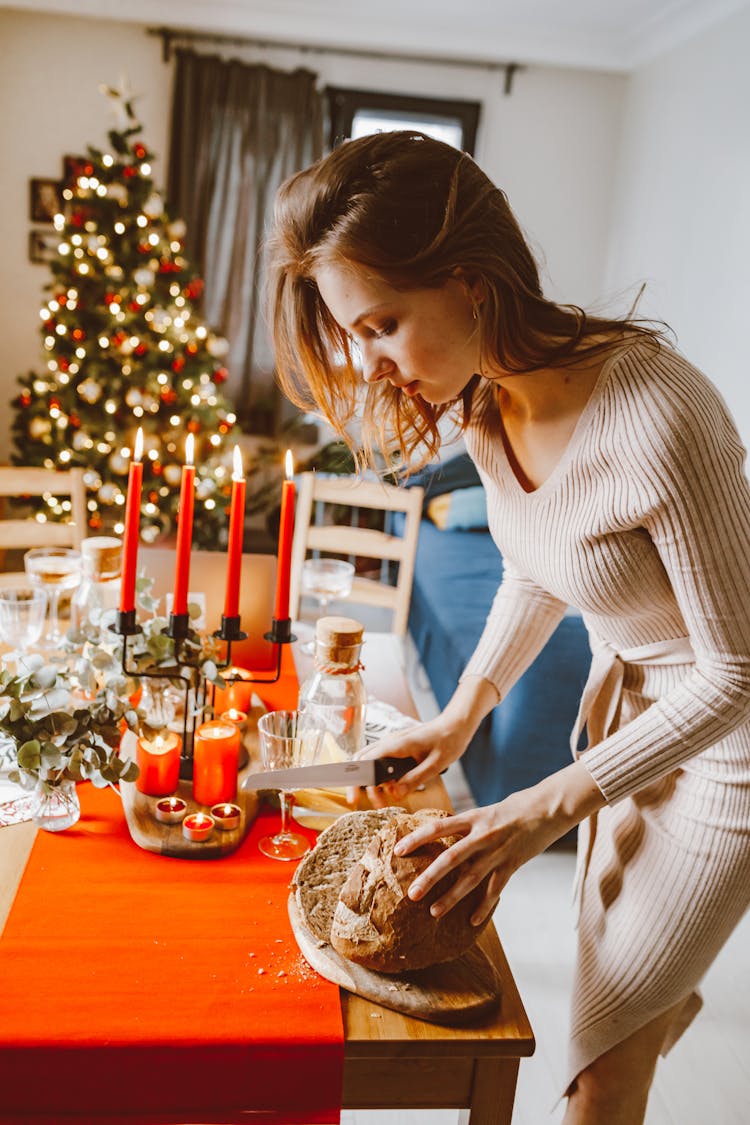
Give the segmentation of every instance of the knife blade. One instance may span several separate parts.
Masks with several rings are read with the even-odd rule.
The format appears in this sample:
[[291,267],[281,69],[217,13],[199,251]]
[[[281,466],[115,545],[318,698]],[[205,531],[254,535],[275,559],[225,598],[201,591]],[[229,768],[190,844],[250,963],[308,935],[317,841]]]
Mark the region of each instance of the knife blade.
[[242,783],[242,789],[276,789],[291,790],[298,789],[354,786],[359,787],[375,786],[397,780],[418,764],[414,757],[383,757],[366,759],[354,759],[331,763],[265,771],[249,774]]

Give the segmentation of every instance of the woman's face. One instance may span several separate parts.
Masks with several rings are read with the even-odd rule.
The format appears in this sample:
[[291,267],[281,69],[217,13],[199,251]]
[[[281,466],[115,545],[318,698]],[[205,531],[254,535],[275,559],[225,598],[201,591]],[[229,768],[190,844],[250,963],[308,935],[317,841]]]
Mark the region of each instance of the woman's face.
[[332,316],[351,339],[360,355],[363,378],[368,384],[386,380],[409,396],[418,395],[432,404],[450,403],[458,397],[475,372],[479,371],[480,354],[478,322],[474,319],[472,297],[468,284],[463,279],[451,278],[439,289],[396,290],[359,267],[346,263],[330,263],[318,268],[314,275],[320,294]]

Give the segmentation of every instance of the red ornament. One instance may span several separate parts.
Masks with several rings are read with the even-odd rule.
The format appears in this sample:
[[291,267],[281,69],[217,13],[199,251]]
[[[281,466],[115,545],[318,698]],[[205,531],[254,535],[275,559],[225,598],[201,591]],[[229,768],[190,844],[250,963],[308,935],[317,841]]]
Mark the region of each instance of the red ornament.
[[190,299],[197,299],[201,294],[204,287],[204,281],[199,278],[195,278],[187,284],[183,290],[183,295]]
[[49,400],[49,409],[60,409],[60,400],[53,396]]
[[70,221],[72,225],[79,228],[83,226],[86,220],[86,214],[84,211],[76,210],[71,213],[70,217]]
[[76,328],[72,330],[71,335],[72,338],[77,341],[81,341],[85,339],[86,335],[85,331],[80,328]]
[[27,391],[22,393],[19,397],[19,401],[22,407],[27,407],[31,404],[32,398],[30,393]]
[[148,493],[148,498],[151,503],[155,505],[158,501],[159,497],[158,491],[153,490]]
[[177,395],[175,391],[171,388],[166,388],[160,392],[160,397],[163,403],[170,405],[176,401]]
[[227,433],[232,429],[229,423],[225,421],[219,423],[219,426],[218,426],[220,433],[225,434]]
[[122,172],[123,177],[127,179],[132,178],[137,175],[137,169],[131,165],[127,165],[123,167]]
[[63,358],[58,361],[58,367],[61,372],[67,372],[69,368],[69,361]]
[[135,349],[135,354],[140,357],[141,357],[147,353],[148,349],[147,345],[143,344],[139,344]]
[[178,373],[182,371],[185,365],[185,359],[181,356],[176,356],[171,365],[174,372]]
[[188,355],[194,356],[198,353],[198,347],[195,343],[191,342],[185,346],[185,350]]
[[61,306],[65,307],[67,304],[67,294],[62,293],[58,295],[57,294],[56,299]]
[[106,292],[104,298],[104,300],[107,305],[109,305],[114,301],[119,299],[119,294],[112,292]]
[[44,322],[44,327],[47,332],[53,332],[55,327],[56,323],[54,319],[49,319]]
[[137,247],[137,251],[142,254],[151,254],[152,248],[150,244],[146,243],[139,243]]
[[[158,462],[153,462],[151,466],[151,470],[154,476],[161,477],[163,473],[163,466]],[[155,494],[157,498],[158,500],[158,494]]]
[[103,521],[101,517],[98,513],[93,513],[89,518],[88,523],[90,527],[94,530],[99,530],[102,526]]
[[147,151],[144,145],[140,142],[136,142],[133,147],[133,150],[136,157],[141,160],[147,155]]
[[81,420],[79,416],[74,413],[71,413],[68,420],[69,424],[72,428],[76,429],[80,428],[81,424]]
[[201,428],[201,424],[196,420],[192,420],[188,422],[187,427],[191,433],[195,434],[199,432]]
[[224,383],[227,379],[229,374],[228,370],[224,367],[219,367],[213,374],[213,379],[215,383],[219,384]]
[[181,268],[173,261],[166,259],[161,259],[159,266],[159,272],[164,274],[181,272]]

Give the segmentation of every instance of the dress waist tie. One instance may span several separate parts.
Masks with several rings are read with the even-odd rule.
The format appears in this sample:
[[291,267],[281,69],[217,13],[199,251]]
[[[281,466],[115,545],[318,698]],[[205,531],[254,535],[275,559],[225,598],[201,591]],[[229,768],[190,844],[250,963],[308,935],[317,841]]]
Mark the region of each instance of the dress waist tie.
[[[592,637],[592,660],[570,741],[574,760],[586,753],[578,750],[580,736],[585,724],[588,740],[587,749],[600,743],[613,732],[619,713],[626,665],[680,665],[694,662],[695,656],[688,637],[680,637],[618,651],[606,642]],[[579,825],[578,859],[573,894],[573,900],[580,911],[584,882],[595,841],[597,818],[595,813]]]

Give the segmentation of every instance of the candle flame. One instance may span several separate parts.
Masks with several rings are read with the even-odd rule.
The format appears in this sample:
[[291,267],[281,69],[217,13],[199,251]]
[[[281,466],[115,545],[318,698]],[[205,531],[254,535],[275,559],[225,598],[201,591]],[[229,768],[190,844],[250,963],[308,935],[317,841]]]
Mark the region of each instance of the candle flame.
[[144,442],[143,435],[143,431],[140,426],[137,431],[134,447],[133,459],[136,463],[142,461]]
[[194,463],[194,436],[191,432],[186,439],[185,448],[185,464],[192,466]]
[[285,474],[287,480],[292,480],[294,476],[294,464],[291,450],[287,449],[285,457]]
[[234,445],[233,462],[233,480],[238,482],[244,480],[242,457],[240,449],[238,445]]

